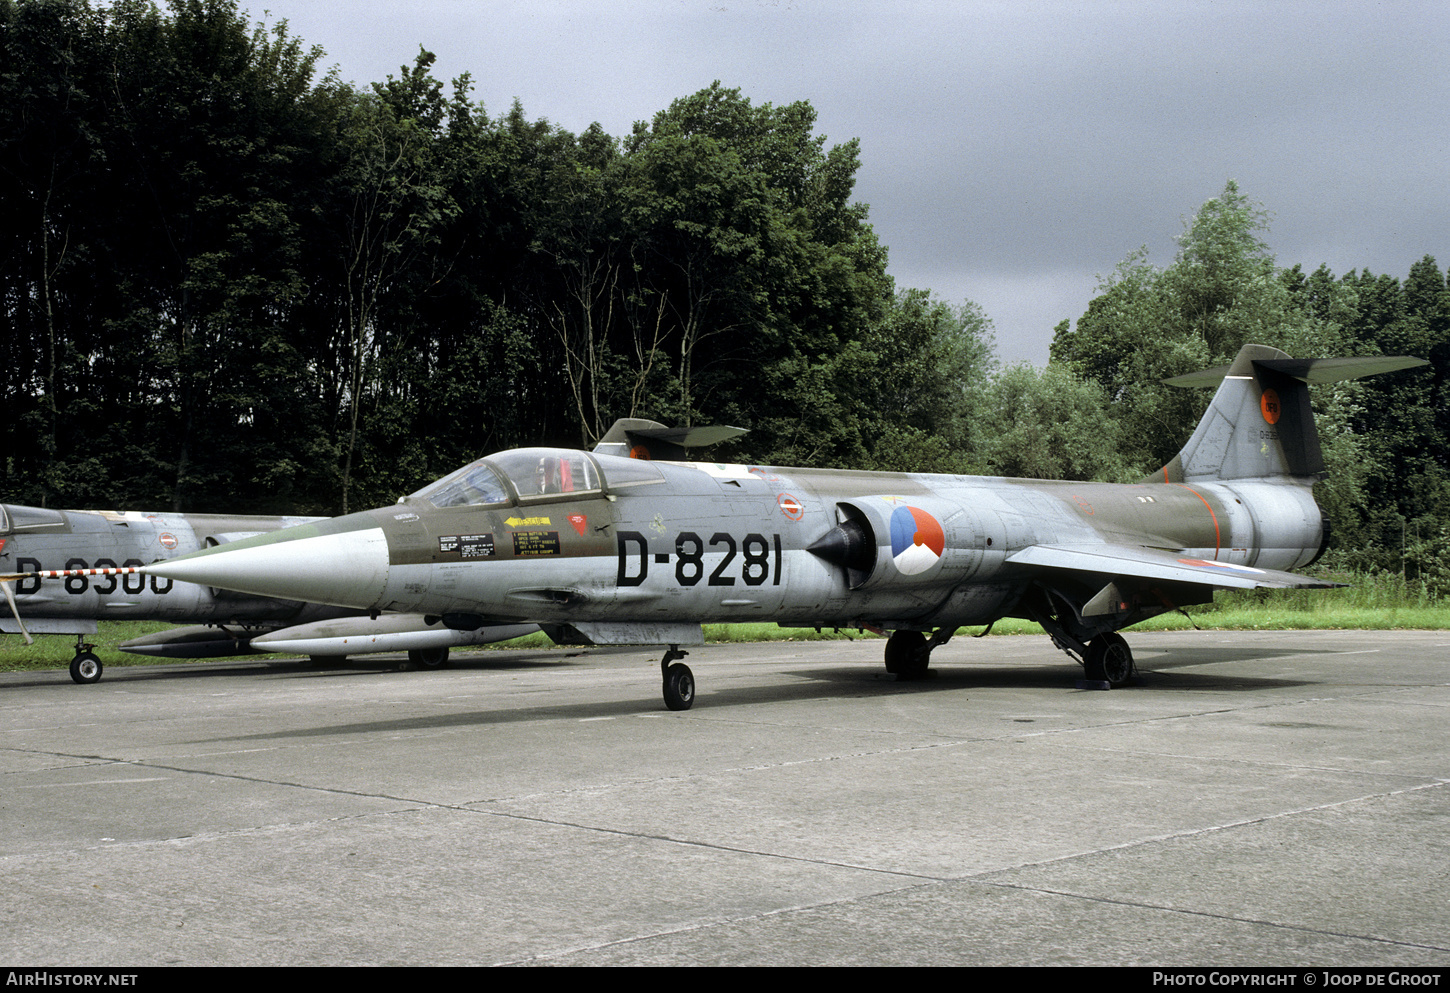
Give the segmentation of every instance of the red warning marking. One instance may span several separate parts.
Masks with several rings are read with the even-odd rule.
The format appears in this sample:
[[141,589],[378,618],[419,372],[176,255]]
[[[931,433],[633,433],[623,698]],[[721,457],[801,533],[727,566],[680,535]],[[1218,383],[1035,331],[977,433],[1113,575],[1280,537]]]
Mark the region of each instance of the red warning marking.
[[798,500],[788,493],[783,493],[778,495],[778,505],[783,514],[792,521],[800,521],[804,514],[804,507]]
[[45,570],[22,573],[6,574],[0,577],[0,581],[9,581],[38,577],[42,579],[64,579],[70,577],[128,575],[142,572],[145,567],[120,567],[59,570]]
[[1265,389],[1261,397],[1261,410],[1264,420],[1271,425],[1276,424],[1280,417],[1281,411],[1280,402],[1276,392],[1271,389]]
[[165,548],[169,550],[175,549],[178,544],[178,539],[172,534],[168,532],[164,532],[159,535],[159,543]]
[[631,458],[641,460],[651,460],[651,455],[649,449],[643,445],[636,445],[630,449],[629,456]]
[[570,522],[578,533],[583,537],[587,526],[587,520],[586,515],[580,514],[571,514],[568,518]]
[[1208,512],[1213,524],[1215,532],[1215,560],[1221,546],[1221,533],[1217,517],[1208,501],[1200,494],[1187,485],[1181,484],[1173,484],[1177,485],[1198,497]]

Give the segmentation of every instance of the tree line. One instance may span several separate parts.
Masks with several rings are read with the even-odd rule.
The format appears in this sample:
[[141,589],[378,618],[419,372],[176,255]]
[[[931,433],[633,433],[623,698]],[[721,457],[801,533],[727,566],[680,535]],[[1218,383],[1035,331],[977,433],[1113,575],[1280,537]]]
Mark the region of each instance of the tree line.
[[577,135],[514,106],[493,116],[473,98],[467,74],[444,85],[425,50],[395,76],[359,89],[318,70],[323,54],[277,25],[252,24],[231,0],[173,0],[164,9],[140,0],[0,0],[0,284],[5,500],[52,506],[157,507],[201,511],[333,513],[386,503],[484,452],[535,443],[591,445],[617,416],[750,427],[715,457],[775,463],[1073,478],[1135,479],[1159,467],[1186,437],[1207,397],[1159,385],[1160,378],[1226,361],[1245,339],[1277,345],[1297,355],[1409,352],[1433,358],[1432,370],[1317,391],[1333,478],[1323,486],[1341,548],[1359,564],[1391,567],[1450,523],[1445,371],[1450,305],[1444,276],[1428,256],[1405,278],[1279,268],[1263,243],[1264,213],[1231,185],[1186,227],[1177,260],[1161,270],[1135,254],[1111,275],[1076,326],[1059,325],[1048,368],[998,367],[988,315],[893,283],[865,206],[853,200],[858,143],[827,144],[808,102],[760,106],[720,83],[678,100],[618,138],[593,125]]

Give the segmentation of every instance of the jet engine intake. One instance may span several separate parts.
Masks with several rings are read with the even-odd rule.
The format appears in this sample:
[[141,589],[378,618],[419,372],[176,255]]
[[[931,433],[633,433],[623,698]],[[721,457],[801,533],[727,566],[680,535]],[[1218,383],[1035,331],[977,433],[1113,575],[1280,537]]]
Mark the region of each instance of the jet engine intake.
[[852,590],[884,587],[953,585],[974,571],[984,550],[983,532],[974,516],[961,506],[941,498],[881,496],[836,503],[838,524],[807,548],[808,552],[844,569]]

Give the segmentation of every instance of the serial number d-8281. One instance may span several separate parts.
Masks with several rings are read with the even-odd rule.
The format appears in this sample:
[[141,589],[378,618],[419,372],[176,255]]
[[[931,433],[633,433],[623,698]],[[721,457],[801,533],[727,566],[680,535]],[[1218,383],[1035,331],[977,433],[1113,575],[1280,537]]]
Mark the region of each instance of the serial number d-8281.
[[[676,536],[674,558],[674,580],[681,586],[692,587],[703,582],[709,586],[734,586],[739,581],[750,587],[781,584],[781,541],[779,535],[747,534],[741,540],[726,532],[716,532],[706,540],[695,532],[683,531]],[[646,536],[639,532],[623,531],[618,533],[618,563],[617,584],[621,586],[640,586],[647,577],[651,558],[657,564],[668,564],[671,557],[667,552],[650,553]],[[706,551],[721,556],[717,564],[707,572]]]

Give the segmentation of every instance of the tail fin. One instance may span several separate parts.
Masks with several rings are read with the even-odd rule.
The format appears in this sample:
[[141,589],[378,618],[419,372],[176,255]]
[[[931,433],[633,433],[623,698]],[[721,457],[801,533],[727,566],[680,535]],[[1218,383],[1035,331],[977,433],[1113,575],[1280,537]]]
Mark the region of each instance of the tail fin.
[[1378,356],[1323,359],[1294,359],[1274,347],[1246,343],[1230,365],[1164,380],[1171,385],[1191,388],[1221,384],[1190,440],[1173,460],[1144,482],[1186,482],[1283,477],[1312,478],[1325,472],[1322,454],[1306,384],[1342,381],[1427,364],[1422,358]]

